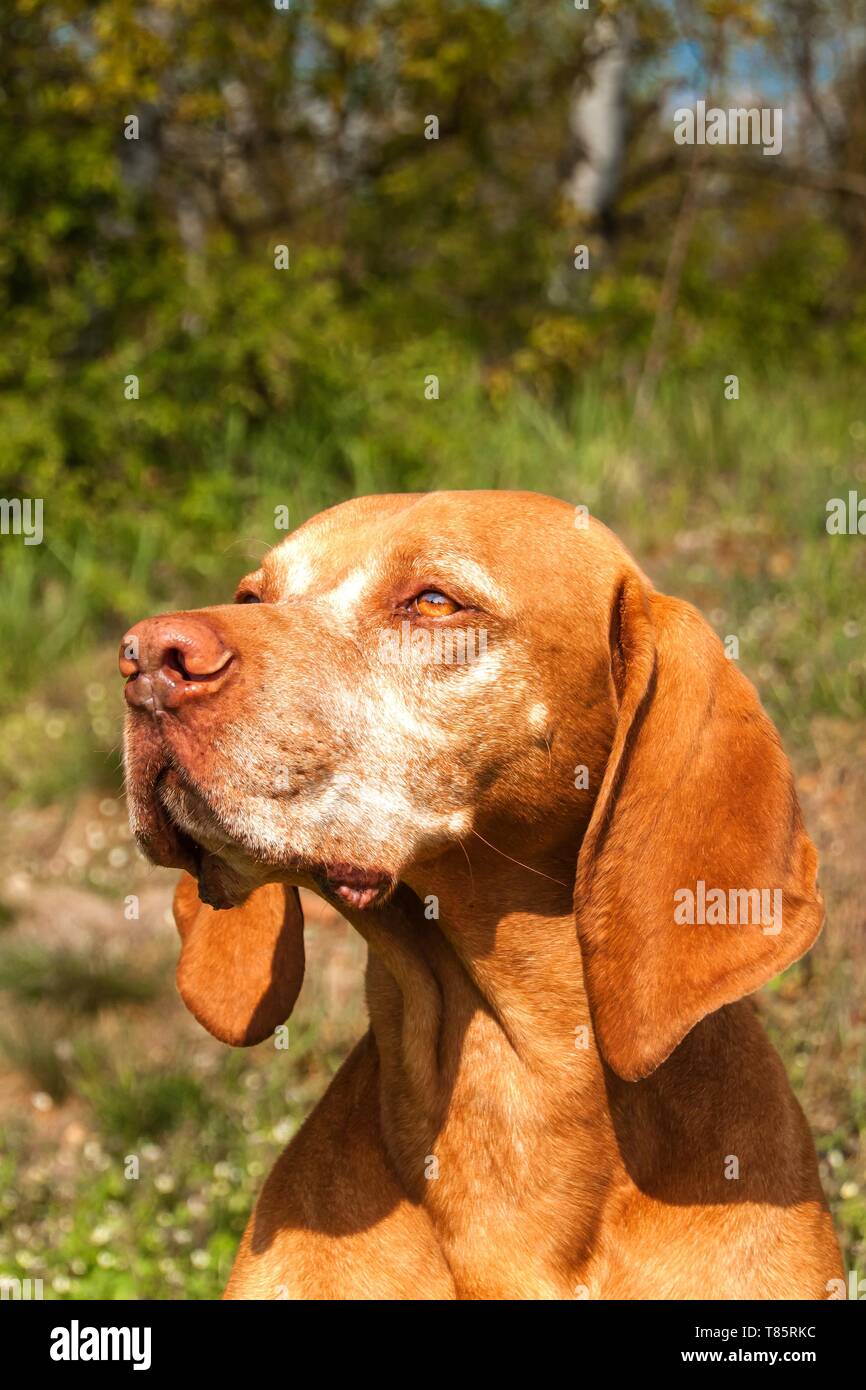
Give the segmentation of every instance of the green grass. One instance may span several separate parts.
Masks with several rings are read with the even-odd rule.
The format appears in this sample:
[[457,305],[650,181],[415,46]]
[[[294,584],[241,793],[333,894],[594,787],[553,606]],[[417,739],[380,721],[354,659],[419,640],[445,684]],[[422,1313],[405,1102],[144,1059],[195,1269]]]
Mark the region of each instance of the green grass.
[[[339,1064],[348,1036],[339,1045],[318,1041],[313,1051],[302,1027],[287,1051],[263,1048],[240,1054],[210,1043],[176,1044],[165,1061],[156,1065],[143,1032],[133,1041],[107,1046],[91,1036],[79,1053],[75,1084],[85,1108],[75,1144],[39,1137],[35,1123],[22,1117],[8,1128],[0,1161],[0,1270],[7,1274],[44,1278],[46,1298],[217,1298],[225,1285],[242,1231],[267,1171]],[[184,1026],[175,1014],[172,1027]]]
[[70,1073],[68,1052],[58,1037],[57,1020],[51,1010],[33,1007],[27,1010],[20,1010],[6,1016],[0,1028],[0,1058],[32,1087],[36,1094],[48,1096],[52,1102],[62,1102],[72,1093],[73,1083]]
[[107,951],[92,948],[84,952],[65,947],[49,947],[33,941],[9,947],[0,952],[0,991],[7,991],[20,1001],[56,1003],[85,1015],[123,1004],[143,1004],[155,998],[162,988],[162,981],[156,973],[143,973],[123,957],[112,957]]
[[91,1103],[96,1120],[103,1131],[114,1135],[127,1144],[159,1139],[185,1124],[198,1124],[205,1118],[212,1103],[199,1080],[181,1070],[150,1072],[127,1068],[114,1078],[109,1072],[91,1076],[81,1087],[81,1094]]

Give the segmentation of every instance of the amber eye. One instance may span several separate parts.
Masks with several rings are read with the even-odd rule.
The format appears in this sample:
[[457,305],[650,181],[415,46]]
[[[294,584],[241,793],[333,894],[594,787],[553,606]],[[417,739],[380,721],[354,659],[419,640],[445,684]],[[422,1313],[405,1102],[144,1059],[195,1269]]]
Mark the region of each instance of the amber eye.
[[424,591],[414,600],[412,607],[419,616],[434,618],[439,617],[447,617],[459,610],[460,605],[439,591]]
[[260,603],[261,601],[259,596],[252,592],[247,592],[238,596],[236,601],[241,604]]

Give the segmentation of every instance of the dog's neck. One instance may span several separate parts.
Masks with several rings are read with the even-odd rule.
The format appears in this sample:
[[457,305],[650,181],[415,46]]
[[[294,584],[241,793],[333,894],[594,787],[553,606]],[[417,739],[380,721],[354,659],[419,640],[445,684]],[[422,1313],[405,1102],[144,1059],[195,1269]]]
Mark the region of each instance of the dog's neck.
[[424,1205],[464,1278],[482,1277],[488,1289],[496,1264],[516,1242],[533,1272],[536,1292],[543,1297],[562,1253],[586,1242],[614,1168],[616,1151],[600,1060],[593,1039],[565,868],[551,861],[551,874],[535,874],[486,853],[472,857],[472,877],[456,858],[399,893],[375,921],[358,922],[371,947],[367,987],[372,1032],[379,1057],[383,1139],[410,1198]]

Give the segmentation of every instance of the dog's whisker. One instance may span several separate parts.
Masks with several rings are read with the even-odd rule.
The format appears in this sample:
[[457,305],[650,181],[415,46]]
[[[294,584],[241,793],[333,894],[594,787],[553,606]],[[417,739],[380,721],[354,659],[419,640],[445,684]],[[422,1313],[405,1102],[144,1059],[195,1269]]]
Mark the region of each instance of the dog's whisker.
[[474,900],[475,890],[474,873],[469,856],[464,843],[461,839],[457,841],[466,859],[469,870],[471,887],[470,890],[471,896],[470,900]]
[[[221,553],[225,554],[241,546],[245,546],[247,556],[253,558],[260,553],[260,549],[268,550],[274,542],[272,540],[259,538],[239,538],[230,542],[223,548]],[[258,549],[253,549],[254,544]]]
[[485,839],[475,830],[473,829],[469,832],[474,835],[486,845],[504,858],[518,866],[523,868],[530,872],[547,879],[565,888],[570,888],[569,884],[563,882],[544,872],[524,863],[509,855]]

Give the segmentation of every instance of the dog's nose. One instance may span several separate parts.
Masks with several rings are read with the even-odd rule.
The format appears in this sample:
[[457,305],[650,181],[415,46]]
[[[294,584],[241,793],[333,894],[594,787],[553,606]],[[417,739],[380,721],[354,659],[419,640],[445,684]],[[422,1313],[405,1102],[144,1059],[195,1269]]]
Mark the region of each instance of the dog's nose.
[[215,626],[201,615],[177,614],[148,619],[136,624],[122,639],[119,658],[119,668],[122,675],[128,678],[124,693],[128,704],[155,712],[177,708],[190,700],[214,694],[223,686],[235,661],[235,654],[227,648]]

